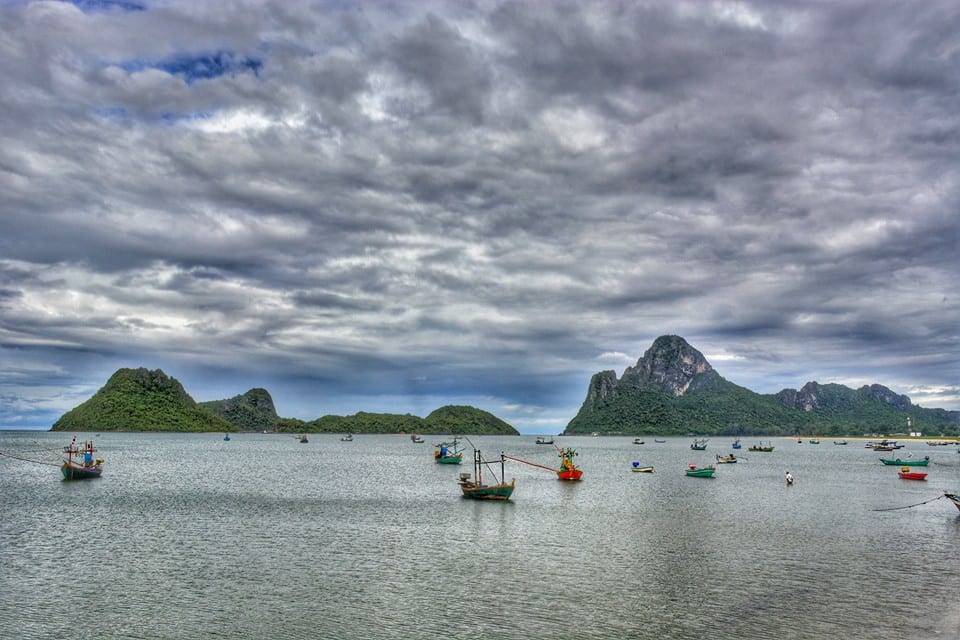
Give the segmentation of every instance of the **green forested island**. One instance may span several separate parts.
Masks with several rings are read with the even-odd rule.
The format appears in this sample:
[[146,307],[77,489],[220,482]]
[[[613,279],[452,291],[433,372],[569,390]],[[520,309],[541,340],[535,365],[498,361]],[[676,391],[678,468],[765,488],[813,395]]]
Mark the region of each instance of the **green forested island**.
[[294,433],[310,432],[474,434],[518,435],[517,429],[488,412],[469,406],[444,406],[424,418],[408,414],[359,413],[349,416],[327,415],[312,421],[279,417],[271,396],[265,389],[256,388],[227,400],[196,402],[184,389],[180,382],[159,370],[124,368],[114,373],[104,386],[89,399],[63,415],[52,427],[52,431],[174,431],[182,432],[243,431]]
[[[925,436],[960,436],[960,412],[914,406],[909,398],[878,384],[852,389],[843,385],[808,382],[798,390],[786,388],[775,394],[759,394],[724,379],[699,352],[678,335],[658,337],[633,368],[629,366],[619,379],[614,371],[598,372],[589,382],[586,398],[576,416],[569,422],[562,434],[677,435],[722,435],[767,436],[803,434],[825,436],[922,432]],[[178,381],[159,370],[119,369],[95,395],[62,416],[51,429],[57,431],[243,431],[294,433],[371,433],[518,434],[514,427],[486,411],[470,406],[443,406],[423,418],[415,415],[359,412],[350,416],[326,415],[311,421],[279,417],[269,392],[259,387],[225,400],[195,402]]]
[[660,336],[633,367],[628,367],[618,380],[614,371],[599,372],[592,377],[583,404],[564,432],[569,435],[590,433],[636,435],[786,435],[803,434],[827,436],[921,432],[927,435],[957,436],[960,432],[960,412],[914,406],[908,397],[877,384],[854,389],[838,384],[806,383],[800,390],[785,389],[775,394],[759,394],[724,379],[701,354],[680,336]]

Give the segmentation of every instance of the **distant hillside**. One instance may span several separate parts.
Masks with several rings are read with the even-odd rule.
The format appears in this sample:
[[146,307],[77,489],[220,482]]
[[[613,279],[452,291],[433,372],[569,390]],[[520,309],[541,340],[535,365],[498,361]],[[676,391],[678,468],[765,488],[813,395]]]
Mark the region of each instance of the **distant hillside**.
[[907,397],[896,394],[881,385],[866,386],[856,390],[837,384],[808,383],[799,391],[788,389],[772,395],[761,395],[725,380],[706,360],[703,355],[678,336],[660,336],[633,367],[628,367],[620,379],[611,371],[599,372],[591,378],[583,405],[565,430],[565,434],[602,433],[679,435],[688,434],[770,435],[815,434],[827,436],[874,432],[879,433],[905,432],[909,417],[913,429],[932,434],[957,435],[960,431],[960,413],[914,406]]
[[473,407],[449,405],[435,410],[426,419],[408,414],[394,414],[359,412],[350,416],[328,415],[302,425],[306,428],[298,429],[296,424],[284,425],[283,430],[295,431],[367,433],[445,433],[469,435],[476,434],[489,434],[518,435],[517,430],[507,423],[487,412]]
[[94,396],[63,415],[50,429],[54,431],[272,431],[283,433],[318,432],[383,433],[519,434],[513,427],[488,412],[469,406],[446,406],[434,411],[426,418],[410,415],[359,412],[351,416],[328,415],[309,422],[297,419],[278,417],[271,395],[265,389],[255,388],[229,399],[196,403],[186,392],[179,381],[166,375],[162,370],[119,369]]
[[91,398],[63,415],[52,427],[51,431],[235,431],[235,426],[200,406],[186,392],[179,381],[166,375],[162,370],[133,369],[119,369]]
[[274,431],[279,419],[271,395],[263,388],[254,388],[241,395],[236,396],[227,400],[222,400],[199,402],[201,406],[231,423],[239,430],[248,431]]

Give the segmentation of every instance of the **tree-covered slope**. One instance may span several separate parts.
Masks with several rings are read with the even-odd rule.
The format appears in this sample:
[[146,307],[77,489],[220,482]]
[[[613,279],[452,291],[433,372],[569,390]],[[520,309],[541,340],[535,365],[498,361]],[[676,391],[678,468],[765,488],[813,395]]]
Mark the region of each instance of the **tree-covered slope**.
[[230,423],[200,406],[186,392],[179,381],[166,375],[162,370],[134,369],[121,369],[114,373],[104,386],[89,399],[63,415],[52,427],[52,431],[230,431],[237,430]]
[[201,406],[231,423],[238,429],[245,431],[271,431],[275,429],[279,418],[276,411],[271,395],[263,388],[254,388],[241,395],[225,400],[199,402]]

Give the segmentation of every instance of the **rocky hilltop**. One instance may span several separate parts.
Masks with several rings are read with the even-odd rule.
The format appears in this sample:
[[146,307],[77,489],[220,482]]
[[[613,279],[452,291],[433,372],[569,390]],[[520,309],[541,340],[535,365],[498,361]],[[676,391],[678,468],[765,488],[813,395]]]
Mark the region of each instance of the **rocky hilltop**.
[[267,390],[260,388],[254,388],[245,393],[226,400],[205,401],[200,403],[201,406],[231,423],[241,430],[254,431],[270,431],[275,430],[279,419],[271,396]]
[[701,435],[717,434],[764,435],[815,433],[822,435],[870,432],[891,432],[903,430],[910,416],[915,429],[935,433],[957,434],[960,414],[939,409],[924,409],[914,406],[907,396],[900,395],[877,383],[856,390],[837,384],[806,383],[800,390],[786,389],[771,395],[759,394],[725,380],[710,364],[702,354],[678,335],[659,336],[633,367],[628,367],[618,380],[615,371],[603,371],[593,375],[589,383],[586,397],[578,413],[566,428],[565,433],[681,434],[694,433]]

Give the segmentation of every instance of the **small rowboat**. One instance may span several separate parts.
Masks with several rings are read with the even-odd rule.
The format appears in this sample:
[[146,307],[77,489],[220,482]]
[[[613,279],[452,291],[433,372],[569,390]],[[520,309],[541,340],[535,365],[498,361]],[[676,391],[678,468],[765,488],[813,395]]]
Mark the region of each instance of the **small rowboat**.
[[686,475],[692,477],[712,478],[715,471],[715,466],[698,467],[694,464],[690,463],[685,471]]
[[637,461],[632,462],[632,472],[642,472],[649,473],[654,471],[654,466],[643,466]]
[[904,466],[928,466],[929,462],[929,456],[926,456],[922,459],[902,459],[898,458],[894,460],[880,458],[881,462],[885,465]]
[[897,473],[901,479],[914,480],[925,480],[927,473],[917,472],[912,472],[909,467],[905,466]]

